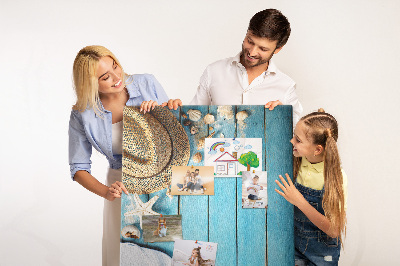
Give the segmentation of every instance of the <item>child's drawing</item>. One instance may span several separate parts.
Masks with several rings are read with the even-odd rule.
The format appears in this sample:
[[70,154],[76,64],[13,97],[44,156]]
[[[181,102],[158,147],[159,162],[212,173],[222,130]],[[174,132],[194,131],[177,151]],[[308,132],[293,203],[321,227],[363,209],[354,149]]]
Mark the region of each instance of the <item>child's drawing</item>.
[[263,156],[262,151],[262,138],[237,138],[233,139],[223,138],[205,138],[205,148],[204,152],[205,156],[205,165],[214,167],[215,175],[223,177],[230,177],[241,176],[241,171],[260,171],[262,167]]

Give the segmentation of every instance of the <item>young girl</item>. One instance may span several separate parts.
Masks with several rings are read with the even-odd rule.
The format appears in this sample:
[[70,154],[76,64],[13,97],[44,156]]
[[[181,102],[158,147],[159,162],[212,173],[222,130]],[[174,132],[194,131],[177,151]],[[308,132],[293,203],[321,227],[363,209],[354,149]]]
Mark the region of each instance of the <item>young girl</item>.
[[195,266],[200,266],[205,265],[203,264],[207,262],[210,260],[204,260],[201,256],[200,251],[201,247],[197,247],[192,250],[192,254],[190,258],[189,259],[189,263],[186,263],[186,265]]
[[[80,50],[75,59],[73,67],[73,78],[77,99],[76,103],[72,108],[69,125],[69,159],[71,178],[90,191],[104,198],[103,239],[103,265],[119,265],[120,251],[120,233],[121,197],[122,191],[128,193],[121,181],[122,168],[122,129],[123,109],[125,105],[132,106],[141,105],[141,110],[145,112],[150,110],[160,103],[176,109],[179,101],[169,100],[162,87],[152,75],[144,74],[129,75],[125,74],[117,58],[107,49],[101,46],[87,46]],[[106,184],[99,182],[91,173],[91,160],[92,148],[96,149],[107,158],[109,165]]]
[[347,178],[340,166],[340,160],[336,143],[338,138],[338,127],[336,119],[322,109],[301,118],[295,128],[294,135],[292,139],[294,159],[294,185],[287,173],[287,181],[280,175],[281,182],[275,181],[282,190],[274,189],[289,202],[294,205],[294,221],[295,253],[296,265],[338,265],[342,238],[342,234],[345,235],[346,227]]

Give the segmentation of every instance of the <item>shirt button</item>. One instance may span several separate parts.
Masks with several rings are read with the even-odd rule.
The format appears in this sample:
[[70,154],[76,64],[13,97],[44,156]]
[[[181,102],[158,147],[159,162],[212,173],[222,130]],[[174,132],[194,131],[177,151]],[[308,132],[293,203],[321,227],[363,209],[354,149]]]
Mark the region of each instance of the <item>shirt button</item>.
[[310,175],[310,172],[308,172],[308,175]]

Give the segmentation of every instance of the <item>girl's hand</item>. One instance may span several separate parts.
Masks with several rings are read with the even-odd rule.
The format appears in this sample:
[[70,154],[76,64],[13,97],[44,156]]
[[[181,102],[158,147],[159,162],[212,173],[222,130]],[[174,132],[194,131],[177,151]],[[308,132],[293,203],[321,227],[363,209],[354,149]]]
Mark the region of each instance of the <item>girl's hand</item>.
[[176,109],[180,106],[182,106],[182,101],[179,99],[171,99],[167,102],[165,102],[160,106],[165,107],[163,106],[168,106],[169,110],[170,109],[178,110]]
[[282,192],[277,189],[275,189],[275,191],[286,199],[287,201],[296,206],[305,201],[305,199],[302,194],[298,191],[292,182],[289,175],[286,172],[286,177],[288,181],[288,182],[280,175],[279,174],[280,181],[281,179],[282,184],[277,180],[275,180],[275,181],[281,189],[284,192]]
[[158,103],[155,101],[151,100],[149,101],[143,101],[140,107],[140,112],[144,111],[144,115],[147,112],[149,112],[155,108],[155,106],[158,106]]
[[116,198],[121,198],[122,192],[123,192],[128,195],[129,195],[128,191],[127,190],[124,186],[122,182],[118,181],[117,181],[111,185],[108,190],[106,197],[107,200],[112,201]]

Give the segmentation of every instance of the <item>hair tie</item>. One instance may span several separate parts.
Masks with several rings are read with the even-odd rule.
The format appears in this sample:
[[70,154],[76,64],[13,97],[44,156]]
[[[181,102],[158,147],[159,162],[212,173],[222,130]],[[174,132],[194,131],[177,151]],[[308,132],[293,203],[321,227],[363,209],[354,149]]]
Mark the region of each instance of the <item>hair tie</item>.
[[332,137],[332,133],[330,128],[326,128],[328,129],[325,129],[325,135],[328,137]]

